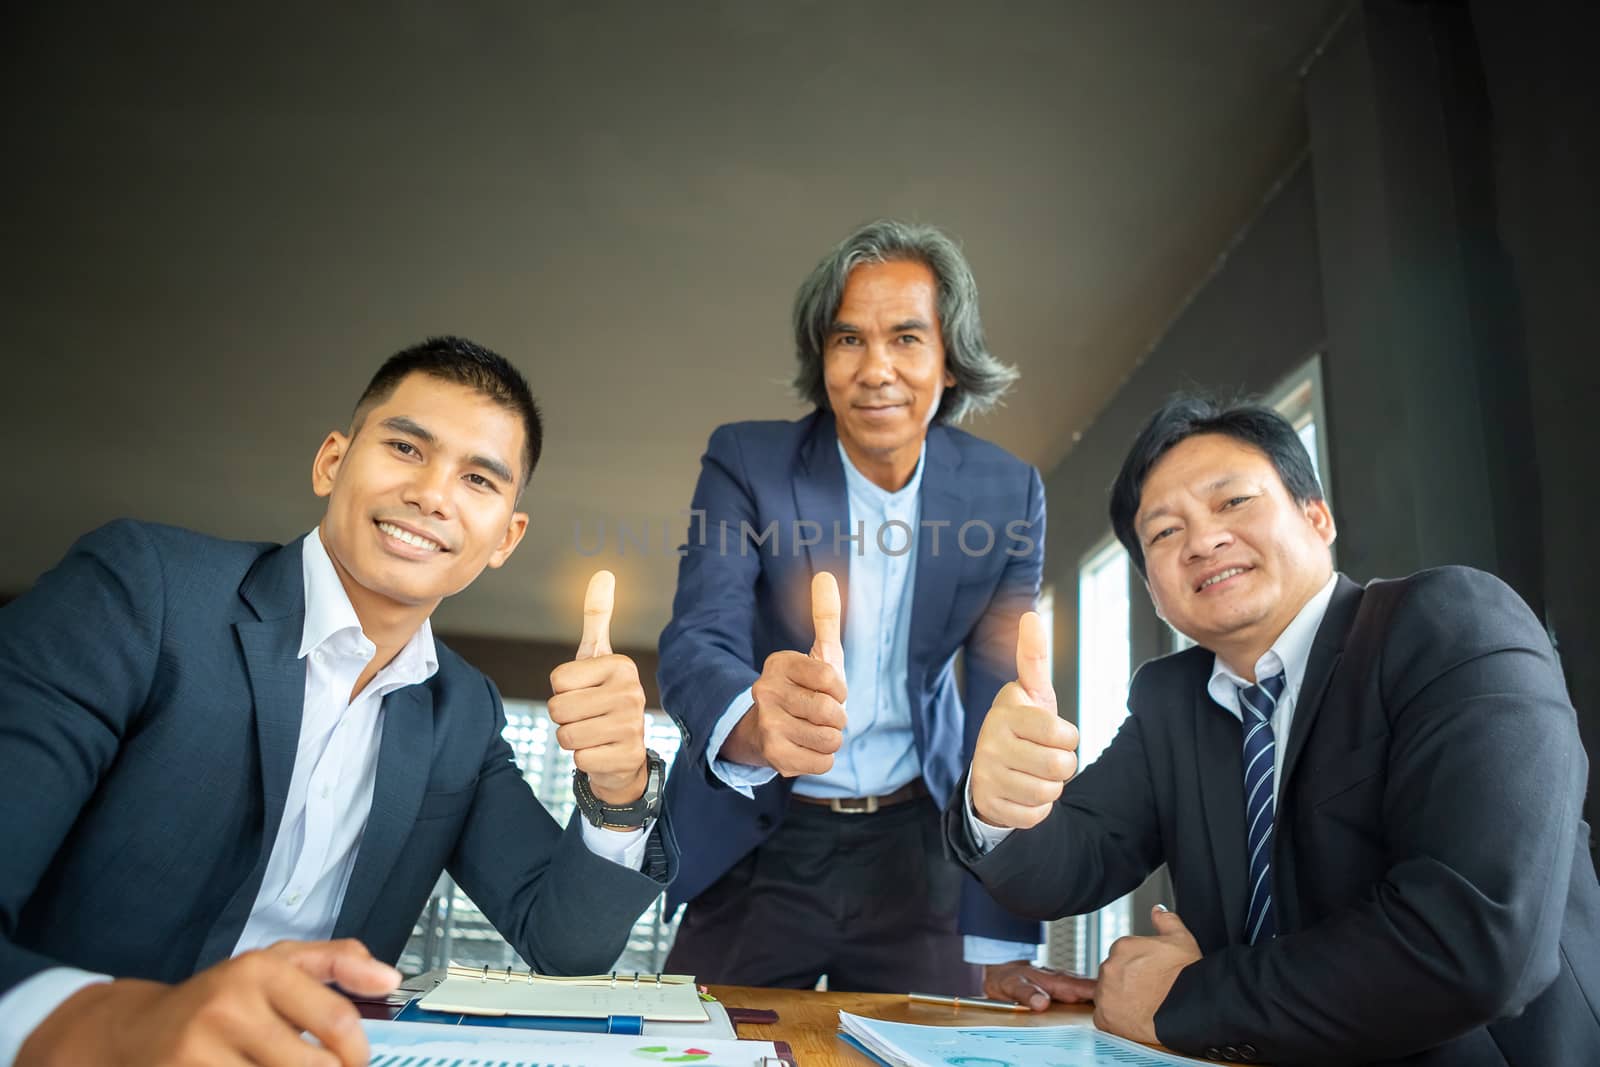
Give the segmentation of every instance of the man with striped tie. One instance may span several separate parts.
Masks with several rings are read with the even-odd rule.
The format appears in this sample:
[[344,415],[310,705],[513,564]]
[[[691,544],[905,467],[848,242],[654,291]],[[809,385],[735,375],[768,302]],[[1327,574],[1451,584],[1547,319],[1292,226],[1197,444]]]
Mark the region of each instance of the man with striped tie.
[[[1117,940],[1095,981],[1074,986],[1107,1030],[1213,1059],[1281,1064],[1390,1062],[1439,1067],[1600,1063],[1600,894],[1581,810],[1588,766],[1559,666],[1544,629],[1522,599],[1492,575],[1452,566],[1361,586],[1333,570],[1330,549],[1337,529],[1309,459],[1291,426],[1269,409],[1174,399],[1140,433],[1111,492],[1112,526],[1145,578],[1158,613],[1198,646],[1145,664],[1130,684],[1129,717],[1104,755],[1078,774],[1075,729],[1056,715],[1039,619],[1026,616],[1019,633],[1018,679],[1001,690],[984,724],[962,794],[946,813],[946,834],[957,856],[1010,910],[1047,919],[1088,912],[1124,895],[1164,862],[1171,871],[1177,910],[1153,913],[1156,935]],[[1014,997],[1032,1003],[1038,990],[1019,986]]]

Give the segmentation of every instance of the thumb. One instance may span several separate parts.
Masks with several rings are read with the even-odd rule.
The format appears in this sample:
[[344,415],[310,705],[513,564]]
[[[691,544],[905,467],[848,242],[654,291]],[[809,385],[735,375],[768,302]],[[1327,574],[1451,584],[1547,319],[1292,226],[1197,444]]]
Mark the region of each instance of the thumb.
[[1035,611],[1024,613],[1019,622],[1017,645],[1017,680],[1028,696],[1040,707],[1053,713],[1057,710],[1057,702],[1049,674],[1049,640],[1043,620]]
[[581,641],[575,658],[581,660],[611,654],[610,627],[614,604],[615,578],[611,571],[601,569],[593,575],[588,586],[583,604],[584,621]]
[[836,579],[832,573],[824,570],[814,576],[811,589],[812,615],[815,637],[812,656],[830,664],[843,675],[843,660],[841,630],[841,599]]
[[1178,914],[1169,910],[1163,905],[1157,904],[1152,909],[1152,922],[1159,936],[1181,935],[1192,939],[1192,936]]

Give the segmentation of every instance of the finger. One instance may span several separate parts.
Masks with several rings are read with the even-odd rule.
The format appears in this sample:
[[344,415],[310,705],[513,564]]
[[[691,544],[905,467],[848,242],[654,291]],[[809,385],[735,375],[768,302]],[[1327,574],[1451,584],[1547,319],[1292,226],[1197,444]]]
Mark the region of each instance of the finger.
[[592,690],[609,690],[614,687],[619,691],[636,692],[642,699],[643,691],[639,681],[637,666],[628,656],[609,654],[586,659],[577,659],[560,665],[551,672],[550,678],[552,693],[556,695]]
[[778,706],[792,717],[817,725],[843,731],[847,724],[846,709],[832,697],[825,693],[796,688],[780,694]]
[[632,745],[639,757],[643,761],[644,733],[641,723],[629,723],[616,716],[598,716],[560,726],[555,732],[559,747],[572,753],[612,745]]
[[975,792],[974,805],[981,820],[991,826],[999,828],[1029,829],[1044,821],[1052,810],[1054,804],[1025,805],[1000,797],[985,797],[980,800]]
[[1158,935],[1180,935],[1186,937],[1192,936],[1178,914],[1169,910],[1164,905],[1158,904],[1152,907],[1151,915],[1153,925]]
[[374,958],[364,944],[352,937],[335,941],[305,942],[280,942],[272,948],[281,952],[303,972],[320,983],[334,983],[351,993],[367,996],[380,996],[391,992],[403,980],[400,972],[388,964]]
[[1053,785],[1057,790],[1075,775],[1077,768],[1076,753],[1019,737],[1001,738],[994,747],[999,759],[998,766],[1008,771],[1025,775]]
[[821,754],[800,747],[780,738],[773,745],[771,751],[771,766],[787,778],[802,775],[821,775],[831,770],[833,766],[833,756]]
[[1057,710],[1056,698],[1049,674],[1049,639],[1043,620],[1037,612],[1024,613],[1019,622],[1017,649],[1017,680],[1032,702],[1053,713]]
[[602,569],[596,572],[591,578],[586,591],[583,608],[584,618],[582,635],[576,658],[582,660],[611,654],[610,627],[614,605],[615,587],[615,577],[611,571]]
[[346,1067],[364,1067],[368,1062],[368,1043],[359,1023],[359,1013],[348,999],[304,973],[290,970],[279,980],[268,983],[265,990],[271,1009],[289,1025],[262,1033],[251,1050],[253,1062],[262,1063],[304,1063],[307,1051],[301,1032],[309,1033]]
[[1094,1000],[1096,989],[1095,980],[1077,975],[1064,973],[1047,969],[1038,969],[1031,978],[1048,993],[1053,1000],[1063,1003],[1084,1003]]
[[812,613],[815,641],[813,648],[814,656],[833,666],[843,674],[843,660],[841,630],[842,606],[837,582],[832,572],[820,571],[814,576],[811,589]]
[[1027,972],[1018,971],[1008,974],[1000,983],[1001,998],[1008,999],[1028,1007],[1035,1012],[1046,1010],[1050,1002],[1049,994],[1030,979]]
[[1042,708],[1026,706],[1000,708],[1003,723],[1015,737],[1023,741],[1068,753],[1075,752],[1078,741],[1077,728],[1053,712]]
[[779,661],[780,674],[779,679],[797,691],[805,691],[826,694],[842,705],[846,698],[847,691],[843,673],[834,666],[820,659],[797,655]]

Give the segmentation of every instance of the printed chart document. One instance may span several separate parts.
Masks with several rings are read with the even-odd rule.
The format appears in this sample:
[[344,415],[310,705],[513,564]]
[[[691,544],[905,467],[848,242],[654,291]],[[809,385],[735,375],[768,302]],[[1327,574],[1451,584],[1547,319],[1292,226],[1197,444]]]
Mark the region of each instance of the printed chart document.
[[886,1022],[840,1012],[840,1031],[871,1056],[894,1067],[1125,1067],[1167,1067],[1205,1062],[1157,1051],[1137,1043],[1104,1033],[1087,1024],[1040,1027],[945,1027]]
[[772,1042],[710,1039],[692,1040],[550,1031],[506,1031],[366,1020],[361,1023],[370,1044],[369,1067],[569,1067],[641,1067],[652,1062],[696,1067],[784,1067]]

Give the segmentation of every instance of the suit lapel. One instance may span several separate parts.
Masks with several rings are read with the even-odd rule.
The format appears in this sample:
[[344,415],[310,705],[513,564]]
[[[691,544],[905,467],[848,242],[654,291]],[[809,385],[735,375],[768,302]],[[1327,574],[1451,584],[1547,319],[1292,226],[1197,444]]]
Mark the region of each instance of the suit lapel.
[[300,540],[262,556],[240,587],[240,594],[258,618],[236,622],[234,628],[241,648],[252,697],[263,804],[260,849],[252,868],[214,922],[197,962],[197,970],[229,957],[256,898],[282,818],[298,744],[304,706],[305,668],[297,656],[304,625],[304,587]]
[[[849,564],[848,542],[836,542],[835,530],[850,534],[848,498],[843,465],[839,455],[833,415],[819,411],[812,433],[800,453],[802,467],[792,482],[797,520],[818,525],[821,530],[821,541],[806,548],[812,576],[826,570],[834,574],[840,590],[841,612],[841,633],[847,624]],[[800,602],[808,606],[801,632],[810,634],[809,595],[808,591]],[[792,531],[780,530],[779,537],[799,536],[799,527]]]
[[422,800],[433,756],[434,725],[432,692],[423,685],[413,685],[391,692],[384,700],[382,732],[371,808],[333,934],[335,938],[358,936],[379,893],[388,880],[413,827]]
[[935,424],[928,433],[921,489],[921,528],[917,533],[917,554],[908,645],[908,662],[913,664],[935,661],[934,649],[942,642],[959,581],[963,556],[957,540],[962,525],[972,515],[968,502],[957,493],[957,473],[962,458],[944,428]]
[[1278,791],[1280,797],[1288,797],[1287,788],[1321,707],[1330,678],[1340,660],[1349,631],[1362,598],[1363,587],[1341,574],[1315,636],[1306,669],[1296,701]]
[[1212,700],[1202,683],[1194,703],[1197,773],[1218,887],[1218,896],[1230,944],[1244,944],[1248,902],[1245,896],[1247,876],[1242,750],[1242,730],[1239,721]]

